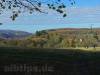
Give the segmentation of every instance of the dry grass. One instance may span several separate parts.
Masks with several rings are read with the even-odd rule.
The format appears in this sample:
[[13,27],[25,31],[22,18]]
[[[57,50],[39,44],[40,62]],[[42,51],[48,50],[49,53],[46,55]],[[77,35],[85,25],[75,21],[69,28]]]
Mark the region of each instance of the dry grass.
[[82,47],[78,47],[74,49],[76,49],[84,50],[85,51],[89,51],[93,52],[100,51],[100,47],[93,48],[93,47],[86,48]]

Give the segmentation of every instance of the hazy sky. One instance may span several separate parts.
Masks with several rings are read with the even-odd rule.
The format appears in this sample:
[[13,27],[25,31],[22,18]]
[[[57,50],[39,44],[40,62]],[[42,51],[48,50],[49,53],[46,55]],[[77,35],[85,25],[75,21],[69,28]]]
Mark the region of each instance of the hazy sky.
[[68,1],[64,0],[66,2],[68,2],[68,3],[65,4],[68,6],[66,10],[67,12],[67,16],[68,17],[64,18],[60,15],[54,12],[52,14],[51,12],[48,14],[43,14],[35,13],[31,15],[26,13],[22,14],[20,14],[20,15],[15,21],[11,21],[11,19],[9,17],[9,12],[7,11],[2,15],[0,15],[0,22],[4,23],[2,24],[4,25],[0,26],[0,29],[6,29],[19,30],[31,32],[35,32],[37,30],[47,29],[56,28],[74,27],[90,27],[90,26],[92,23],[94,27],[100,27],[100,0],[76,0],[76,5],[72,6],[69,3]]

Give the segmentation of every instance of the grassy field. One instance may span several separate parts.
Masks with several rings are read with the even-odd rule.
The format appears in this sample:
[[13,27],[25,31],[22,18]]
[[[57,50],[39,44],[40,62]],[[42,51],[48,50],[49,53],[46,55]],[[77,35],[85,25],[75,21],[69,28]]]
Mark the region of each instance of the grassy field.
[[[98,51],[90,51],[93,50],[89,48],[87,51],[86,49],[80,50],[83,48],[76,49],[43,49],[35,48],[37,49],[33,48],[23,48],[7,47],[0,47],[0,73],[4,73],[2,69],[3,69],[3,66],[11,64],[29,64],[33,65],[34,64],[39,66],[42,65],[48,64],[50,66],[54,67],[54,72],[51,73],[47,72],[43,74],[42,72],[42,75],[80,75],[84,73],[85,74],[89,74],[89,75],[93,74],[97,73],[95,74],[99,73],[100,61],[99,62],[100,58],[100,54],[99,49],[98,47]],[[27,73],[29,74],[21,73],[7,73],[9,72],[6,73],[2,75],[9,75],[7,74],[14,75],[12,74],[19,75],[41,75],[41,73],[34,73],[32,72],[31,74]]]
[[55,60],[61,61],[65,61],[63,62],[67,61],[67,57],[69,61],[70,59],[68,58],[71,58],[71,60],[81,59],[85,59],[89,58],[90,59],[95,58],[99,58],[100,54],[100,50],[99,52],[100,47],[95,48],[97,49],[92,48],[92,47],[87,49],[85,48],[75,48],[61,49],[54,49],[50,48],[52,49],[42,48],[43,49],[37,48],[25,48],[11,47],[0,47],[0,59],[2,60],[11,61],[9,60],[14,61],[21,61],[19,60],[24,61],[24,60],[26,61],[30,61],[28,60],[32,61],[36,59],[37,61],[38,59],[41,60],[39,59],[43,60],[41,59],[45,60],[49,60],[54,61],[52,60],[56,61]]
[[100,47],[93,48],[93,47],[86,48],[82,47],[79,47],[74,49],[79,49],[84,51],[88,51],[97,52],[98,51],[99,52],[100,51]]
[[[78,51],[77,50],[83,51],[82,52],[84,51],[91,52],[100,52],[100,47],[93,48],[93,47],[86,48],[84,47],[78,47],[74,48],[67,48],[68,49],[74,50]],[[61,48],[63,49],[67,50],[66,49],[66,48]]]

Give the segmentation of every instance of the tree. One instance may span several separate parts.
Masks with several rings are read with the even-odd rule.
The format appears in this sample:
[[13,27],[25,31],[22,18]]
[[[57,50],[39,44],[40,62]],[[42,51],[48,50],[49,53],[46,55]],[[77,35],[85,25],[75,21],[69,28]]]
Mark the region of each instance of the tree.
[[69,44],[68,39],[64,38],[61,43],[61,45],[60,43],[61,48],[68,48],[69,46]]
[[99,38],[97,32],[95,32],[93,36],[98,42]]
[[47,43],[46,41],[45,47],[52,48],[59,48],[59,46],[62,41],[62,37],[56,33],[55,32],[53,33],[49,33],[48,36]]
[[46,30],[41,30],[43,31],[36,31],[36,36],[45,35],[47,34]]
[[[67,16],[65,11],[66,5],[65,1],[64,3],[63,0],[0,0],[0,14],[2,14],[4,10],[10,10],[12,13],[13,14],[9,17],[13,20],[17,19],[15,18],[18,17],[20,13],[23,13],[23,10],[27,12],[28,11],[31,15],[34,11],[42,13],[46,13],[46,14],[50,11],[46,12],[44,12],[46,11],[42,9],[45,7],[47,8],[45,9],[51,9],[63,15],[63,17],[66,17]],[[71,5],[75,4],[75,1],[73,0],[69,0],[71,4]]]

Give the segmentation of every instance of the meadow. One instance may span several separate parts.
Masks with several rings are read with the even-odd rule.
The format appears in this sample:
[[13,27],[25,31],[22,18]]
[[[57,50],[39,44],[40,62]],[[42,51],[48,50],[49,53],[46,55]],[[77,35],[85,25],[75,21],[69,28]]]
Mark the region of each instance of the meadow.
[[[89,75],[93,74],[97,73],[95,74],[99,73],[100,59],[100,52],[96,51],[95,52],[93,51],[87,51],[79,49],[59,49],[41,48],[43,49],[39,48],[23,48],[19,47],[21,48],[15,47],[0,47],[0,73],[3,73],[3,75],[9,75],[7,74],[14,75],[12,74],[19,75],[80,75],[84,73],[85,74],[89,74]],[[34,72],[35,71],[27,72],[22,72],[24,71],[20,72],[19,71],[15,72],[4,72],[4,66],[16,65],[14,64],[21,65],[21,67],[24,63],[24,65],[26,64],[29,68],[29,65],[34,66],[34,65],[39,67],[38,70],[40,71]],[[53,69],[54,70],[50,72],[50,71],[43,72],[42,70],[45,65],[47,65],[47,67],[52,67]]]

